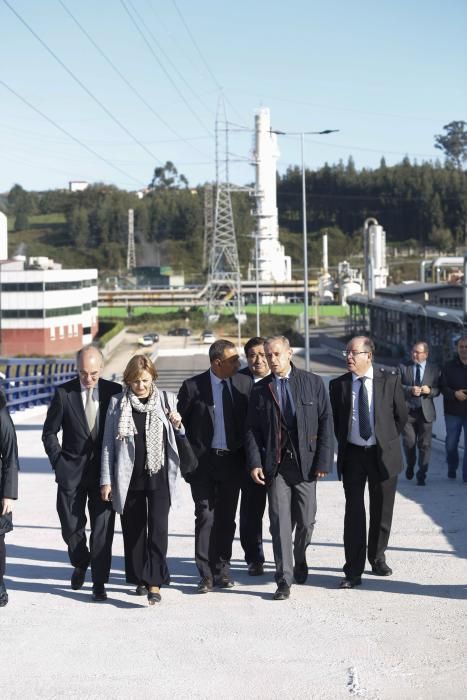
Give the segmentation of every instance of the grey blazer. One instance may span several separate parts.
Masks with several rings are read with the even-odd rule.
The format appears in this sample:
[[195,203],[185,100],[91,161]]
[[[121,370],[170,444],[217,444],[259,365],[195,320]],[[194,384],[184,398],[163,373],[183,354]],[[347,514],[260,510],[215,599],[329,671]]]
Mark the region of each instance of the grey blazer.
[[[440,392],[439,383],[440,370],[436,364],[427,361],[422,383],[432,388],[429,394],[421,396],[421,407],[425,422],[433,422],[436,418],[436,412],[433,399],[438,396]],[[414,364],[412,360],[411,362],[400,365],[401,382],[405,398],[410,408],[410,399],[412,395],[411,391],[414,384]]]
[[[123,511],[127,496],[134,465],[135,449],[134,438],[132,437],[127,440],[117,440],[118,428],[120,416],[120,402],[124,392],[111,397],[106,417],[102,449],[100,485],[110,484],[112,488],[112,502],[114,510],[121,515]],[[167,431],[166,453],[166,462],[168,469],[168,479],[171,502],[173,501],[180,462],[176,444],[174,428],[166,417],[162,391],[160,395],[161,402],[156,409],[158,415],[162,420]],[[166,392],[169,405],[171,410],[176,410],[176,396],[171,392]]]

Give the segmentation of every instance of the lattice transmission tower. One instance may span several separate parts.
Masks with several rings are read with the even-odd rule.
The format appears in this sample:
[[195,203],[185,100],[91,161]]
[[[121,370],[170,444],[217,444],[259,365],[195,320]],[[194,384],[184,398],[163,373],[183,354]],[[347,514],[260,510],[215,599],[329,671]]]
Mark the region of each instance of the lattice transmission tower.
[[127,256],[127,270],[129,271],[133,270],[136,266],[135,244],[134,231],[134,210],[129,208],[128,213],[128,233]]
[[206,299],[209,321],[217,320],[220,310],[226,307],[230,307],[236,315],[238,323],[238,334],[240,339],[240,323],[244,320],[243,305],[241,291],[241,279],[237,245],[232,208],[231,195],[232,187],[229,180],[229,161],[228,126],[224,111],[224,120],[219,119],[219,108],[216,120],[216,181],[214,225],[209,260],[208,282],[206,292]]
[[205,185],[204,190],[204,233],[203,256],[203,270],[206,270],[210,261],[210,254],[213,241],[215,211],[214,206],[214,185],[210,183]]

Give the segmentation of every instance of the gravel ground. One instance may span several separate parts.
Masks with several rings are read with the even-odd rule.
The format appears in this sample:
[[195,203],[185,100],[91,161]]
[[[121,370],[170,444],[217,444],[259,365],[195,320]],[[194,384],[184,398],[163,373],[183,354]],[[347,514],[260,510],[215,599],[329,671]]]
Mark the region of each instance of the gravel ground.
[[46,410],[34,408],[16,417],[22,469],[14,532],[7,537],[7,585],[10,595],[10,605],[0,610],[0,625],[8,652],[2,652],[2,695],[6,698],[245,698],[307,698],[454,699],[467,697],[467,537],[467,484],[446,479],[442,445],[436,442],[426,488],[421,488],[401,477],[388,558],[394,576],[381,579],[365,573],[361,589],[337,590],[343,562],[342,531],[344,501],[342,486],[333,476],[320,483],[318,491],[318,520],[308,556],[310,575],[306,586],[294,586],[289,601],[277,602],[270,600],[274,590],[272,552],[266,517],[266,575],[258,578],[248,577],[238,539],[234,541],[233,568],[236,587],[202,596],[195,594],[198,578],[193,559],[193,507],[188,487],[181,481],[170,519],[169,563],[173,584],[162,591],[162,603],[151,608],[124,582],[122,538],[118,524],[107,603],[92,603],[89,577],[81,591],[72,591],[69,582],[71,571],[60,534],[55,507],[55,484],[39,438]]

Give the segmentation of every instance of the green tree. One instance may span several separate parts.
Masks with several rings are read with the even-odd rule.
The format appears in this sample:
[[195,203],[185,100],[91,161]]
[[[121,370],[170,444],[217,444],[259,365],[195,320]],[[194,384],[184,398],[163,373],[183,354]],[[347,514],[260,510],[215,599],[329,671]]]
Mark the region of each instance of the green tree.
[[440,254],[444,252],[452,252],[453,247],[454,243],[454,238],[451,231],[446,228],[434,228],[431,233],[430,237],[430,241],[437,249]]
[[435,135],[435,147],[443,151],[446,157],[447,162],[452,164],[461,169],[463,162],[467,161],[467,123],[464,121],[453,121],[443,127],[445,134]]

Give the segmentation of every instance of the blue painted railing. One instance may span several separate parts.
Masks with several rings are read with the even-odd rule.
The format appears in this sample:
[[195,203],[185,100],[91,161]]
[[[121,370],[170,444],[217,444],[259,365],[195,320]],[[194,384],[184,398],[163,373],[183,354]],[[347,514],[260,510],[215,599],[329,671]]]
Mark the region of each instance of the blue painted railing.
[[76,376],[76,364],[74,359],[17,358],[0,358],[0,365],[5,376],[0,379],[0,388],[6,396],[8,408],[11,412],[42,404],[48,404],[52,397],[56,386]]

